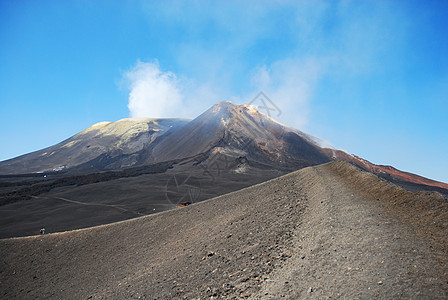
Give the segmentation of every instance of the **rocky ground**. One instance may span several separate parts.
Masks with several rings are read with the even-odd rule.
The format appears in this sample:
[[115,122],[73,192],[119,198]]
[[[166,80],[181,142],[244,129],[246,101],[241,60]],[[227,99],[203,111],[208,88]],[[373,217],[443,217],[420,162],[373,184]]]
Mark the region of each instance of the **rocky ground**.
[[[211,167],[207,171],[191,162],[181,162],[181,164],[167,170],[150,166],[144,167],[130,175],[126,174],[129,170],[107,173],[102,173],[65,177],[49,176],[40,183],[29,187],[20,188],[18,193],[12,192],[10,198],[2,198],[2,178],[0,178],[0,238],[27,236],[38,234],[41,228],[46,228],[47,233],[59,232],[107,224],[172,209],[184,201],[195,203],[260,183],[285,174],[287,171],[281,171],[261,166],[250,166],[244,169],[244,173],[235,173],[236,165],[219,171]],[[45,189],[40,194],[37,190],[42,189],[42,185]],[[18,184],[24,183],[17,178]],[[22,197],[20,197],[20,191],[24,191]],[[34,178],[28,180],[38,180]]]
[[126,221],[92,228],[48,235],[0,240],[0,298],[141,298],[154,299],[185,298],[189,299],[228,298],[278,299],[283,298],[446,298],[448,293],[448,233],[448,201],[438,193],[430,192],[411,193],[345,162],[335,162],[308,168],[235,192],[186,207]]

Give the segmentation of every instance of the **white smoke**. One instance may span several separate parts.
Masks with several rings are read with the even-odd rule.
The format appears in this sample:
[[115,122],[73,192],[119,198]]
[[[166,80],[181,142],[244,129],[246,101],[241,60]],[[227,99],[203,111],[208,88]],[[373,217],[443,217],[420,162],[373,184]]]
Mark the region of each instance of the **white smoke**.
[[144,62],[138,61],[135,66],[124,74],[124,78],[127,84],[129,91],[128,107],[131,117],[149,117],[153,118],[168,117],[177,117],[178,108],[182,105],[183,96],[180,90],[178,80],[175,74],[171,72],[162,72],[157,61],[151,62]]
[[268,66],[263,65],[256,69],[252,77],[251,83],[255,91],[263,91],[269,98],[281,111],[281,115],[275,117],[280,121],[295,127],[301,129],[307,124],[310,111],[310,104],[314,96],[314,92],[319,80],[322,75],[324,67],[322,62],[312,58],[306,59],[288,59],[274,62]]

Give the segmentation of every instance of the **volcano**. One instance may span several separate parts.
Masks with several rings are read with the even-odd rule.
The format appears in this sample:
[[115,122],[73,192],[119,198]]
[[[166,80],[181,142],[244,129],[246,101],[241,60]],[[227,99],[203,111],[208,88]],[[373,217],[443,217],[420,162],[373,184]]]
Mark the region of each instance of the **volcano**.
[[[389,166],[376,165],[355,155],[321,146],[318,139],[296,129],[283,125],[249,105],[237,105],[224,101],[215,105],[193,120],[175,119],[128,119],[97,124],[56,145],[0,163],[0,295],[4,298],[88,298],[188,299],[245,298],[257,299],[338,298],[428,298],[446,299],[448,294],[447,234],[448,188],[446,184],[401,171]],[[45,235],[38,235],[41,228],[45,228]]]
[[212,152],[232,156],[247,155],[254,161],[271,165],[275,168],[297,169],[303,167],[327,162],[331,160],[310,137],[302,132],[279,123],[248,105],[236,105],[228,101],[221,101],[193,120],[173,119],[152,119],[136,118],[125,119],[115,122],[101,122],[54,146],[9,160],[0,163],[0,174],[8,174],[69,172],[84,173],[90,171],[118,170],[129,167],[146,165],[160,162],[190,158],[195,156]]
[[378,176],[410,190],[433,190],[448,196],[448,185],[396,169],[390,166],[375,165],[359,157],[340,150],[322,147],[318,139],[299,130],[280,123],[249,105],[236,105],[226,100],[216,104],[193,120],[179,119],[155,119],[133,118],[112,122],[101,122],[56,145],[0,163],[0,237],[6,237],[35,234],[38,227],[46,227],[49,232],[75,229],[104,224],[176,208],[181,203],[194,203],[244,188],[303,168],[327,163],[336,160],[344,160]]
[[100,122],[73,136],[62,142],[50,147],[14,158],[0,163],[0,174],[46,173],[57,172],[64,172],[85,165],[98,165],[97,161],[103,161],[103,165],[98,166],[97,170],[114,169],[119,169],[128,167],[134,165],[138,159],[138,153],[145,147],[169,130],[175,131],[178,128],[186,124],[190,120],[175,119],[127,118],[114,122]]

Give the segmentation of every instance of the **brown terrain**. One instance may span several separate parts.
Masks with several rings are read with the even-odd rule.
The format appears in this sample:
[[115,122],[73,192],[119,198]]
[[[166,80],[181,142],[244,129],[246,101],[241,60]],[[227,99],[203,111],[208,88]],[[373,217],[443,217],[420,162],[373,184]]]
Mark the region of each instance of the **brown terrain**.
[[330,149],[326,148],[328,149],[323,149],[326,154],[334,159],[343,160],[348,161],[360,167],[365,170],[373,173],[381,177],[394,181],[398,181],[398,183],[407,183],[416,184],[420,186],[424,186],[435,187],[443,189],[448,190],[448,184],[430,179],[411,173],[402,171],[395,168],[391,166],[381,165],[377,165],[370,162],[355,155],[351,155],[343,151],[339,150]]
[[329,163],[306,168],[253,186],[192,205],[125,221],[91,228],[45,235],[0,240],[0,297],[5,299],[16,298],[95,298],[194,299],[223,298],[233,299],[328,298],[446,299],[448,295],[448,202],[440,193],[429,191],[411,192],[343,161]]
[[249,105],[236,105],[223,100],[193,120],[173,119],[146,119],[138,118],[98,123],[56,145],[0,163],[0,238],[34,235],[43,227],[50,233],[96,226],[160,212],[174,208],[182,201],[195,203],[257,184],[305,167],[317,165],[336,160],[345,160],[411,191],[437,191],[448,197],[448,185],[398,170],[392,167],[376,165],[356,156],[336,149],[322,148],[315,138],[293,128],[281,124]]

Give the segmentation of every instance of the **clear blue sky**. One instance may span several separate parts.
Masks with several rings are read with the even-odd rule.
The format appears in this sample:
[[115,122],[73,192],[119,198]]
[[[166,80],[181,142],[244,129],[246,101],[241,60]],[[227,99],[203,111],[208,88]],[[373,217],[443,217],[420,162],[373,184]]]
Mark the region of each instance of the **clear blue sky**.
[[158,4],[154,1],[15,1],[1,0],[0,5],[0,155],[0,161],[52,145],[100,121],[112,121],[131,116],[166,117],[194,117],[220,100],[230,100],[239,103],[249,102],[259,91],[264,91],[282,111],[278,120],[328,141],[334,145],[378,164],[387,164],[437,180],[448,182],[448,1],[277,1],[162,1]]

